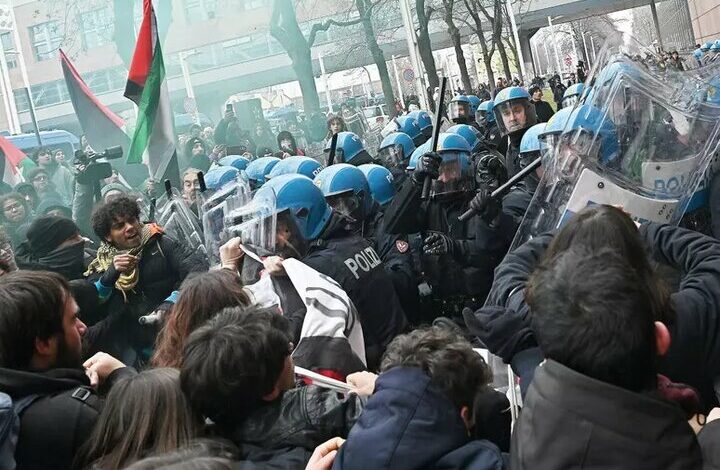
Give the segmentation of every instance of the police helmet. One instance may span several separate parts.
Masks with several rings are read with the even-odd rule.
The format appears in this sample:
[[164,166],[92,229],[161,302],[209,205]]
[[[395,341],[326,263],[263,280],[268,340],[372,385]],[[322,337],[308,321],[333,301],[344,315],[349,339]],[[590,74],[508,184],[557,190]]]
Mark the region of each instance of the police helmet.
[[597,108],[588,104],[576,107],[568,118],[566,128],[560,136],[559,149],[569,148],[577,155],[595,158],[601,163],[608,164],[616,160],[619,155],[619,143],[615,124]]
[[[354,132],[339,132],[338,134],[335,158],[335,162],[340,163],[347,163],[357,165],[370,162],[372,158],[365,149],[361,140]],[[331,147],[331,140],[329,140],[324,150],[328,153]]]
[[478,108],[476,115],[476,121],[483,126],[486,122],[490,124],[495,122],[495,117],[493,111],[494,103],[492,100],[488,100],[482,102]]
[[501,90],[496,96],[493,102],[493,110],[499,131],[503,136],[520,134],[537,123],[537,118],[534,105],[530,101],[530,95],[523,87],[509,87]]
[[573,111],[573,108],[563,108],[553,115],[547,123],[544,129],[538,133],[538,141],[540,153],[543,158],[543,165],[548,163],[547,159],[551,157],[559,136],[565,129],[569,118]]
[[412,154],[408,162],[407,171],[411,172],[415,170],[418,162],[421,157],[430,151],[430,143],[429,141],[424,144],[416,148],[416,149]]
[[471,102],[467,96],[463,95],[457,95],[448,103],[447,112],[448,118],[453,122],[459,124],[466,124],[472,121],[473,119],[470,114],[471,110]]
[[276,157],[261,157],[249,163],[245,170],[252,187],[257,188],[263,185],[266,181],[266,177],[274,167],[276,165],[280,162],[280,159]]
[[410,136],[402,132],[394,132],[383,139],[379,147],[378,158],[386,168],[393,168],[406,166],[409,159],[416,147]]
[[366,176],[359,168],[348,164],[336,164],[324,169],[315,177],[314,182],[321,190],[324,196],[333,209],[342,215],[349,216],[356,221],[362,220],[370,213],[372,206],[372,197]]
[[700,49],[704,52],[708,52],[713,44],[713,41],[708,41],[701,45]]
[[420,128],[422,133],[426,139],[430,138],[432,135],[432,131],[433,125],[432,120],[430,116],[426,111],[422,110],[411,111],[407,116],[410,118],[415,120]]
[[437,150],[442,159],[440,166],[438,178],[432,181],[430,193],[430,198],[446,197],[474,190],[474,179],[471,166],[470,159],[471,148],[467,141],[459,135],[447,133],[441,133],[438,139]]
[[715,41],[710,48],[710,51],[713,52],[720,52],[720,39],[719,39]]
[[562,105],[562,108],[571,107],[575,105],[582,95],[585,88],[583,83],[577,83],[567,88],[565,92],[561,101]]
[[409,116],[401,116],[396,118],[396,121],[398,125],[398,131],[407,134],[411,138],[416,146],[424,142],[425,139],[422,133],[422,131],[417,121]]
[[330,220],[332,212],[321,191],[308,177],[297,174],[284,174],[271,179],[261,188],[255,194],[253,199],[275,199],[275,210],[278,214],[287,210],[291,217],[296,223],[302,237],[306,240],[314,240],[320,236]]
[[476,113],[482,101],[477,96],[473,95],[467,95],[467,97],[470,102],[470,115],[471,117],[475,116]]
[[306,156],[291,156],[277,163],[272,169],[266,177],[267,180],[285,174],[300,174],[308,177],[312,179],[321,171],[322,165],[314,159]]
[[237,179],[239,174],[239,170],[232,166],[221,166],[209,170],[204,176],[204,180],[207,188],[211,190],[217,190],[221,188],[226,184]]
[[447,129],[446,133],[456,134],[462,136],[466,140],[470,147],[472,152],[474,152],[480,144],[482,137],[477,129],[469,125],[463,124],[457,124]]
[[380,165],[374,164],[365,164],[357,167],[364,173],[368,183],[372,197],[381,207],[389,203],[395,195],[396,190],[392,173],[386,168]]
[[218,163],[222,166],[231,166],[236,168],[239,170],[245,170],[250,162],[248,158],[242,156],[236,155],[228,155],[228,156],[221,158]]
[[524,168],[528,165],[540,155],[540,147],[539,136],[545,129],[547,123],[541,123],[535,125],[526,131],[522,138],[519,149],[519,167]]
[[704,54],[702,50],[703,49],[697,48],[693,53],[693,57],[694,55],[695,59],[700,60],[702,59]]

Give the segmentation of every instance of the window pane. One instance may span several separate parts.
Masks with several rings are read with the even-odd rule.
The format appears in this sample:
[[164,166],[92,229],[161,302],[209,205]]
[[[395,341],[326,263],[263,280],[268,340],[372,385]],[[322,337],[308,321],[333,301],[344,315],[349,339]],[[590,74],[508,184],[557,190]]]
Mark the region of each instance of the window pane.
[[29,111],[29,104],[26,93],[24,89],[19,90],[13,90],[13,93],[16,104],[16,107],[19,112]]
[[80,14],[80,21],[83,46],[86,49],[97,47],[108,43],[111,41],[113,33],[113,24],[112,13],[109,7],[105,7]]
[[62,41],[62,36],[58,21],[50,21],[48,22],[32,26],[29,29],[34,54],[37,61],[47,60],[55,57]]
[[11,32],[8,32],[0,34],[0,41],[2,41],[2,47],[6,54],[7,65],[9,69],[16,68],[17,66],[16,56],[11,53],[16,51],[14,44],[13,38]]

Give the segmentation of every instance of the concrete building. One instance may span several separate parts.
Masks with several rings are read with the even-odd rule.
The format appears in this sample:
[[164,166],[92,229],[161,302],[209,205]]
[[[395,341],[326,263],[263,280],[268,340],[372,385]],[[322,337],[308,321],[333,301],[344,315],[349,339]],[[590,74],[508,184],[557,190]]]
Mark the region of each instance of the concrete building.
[[720,38],[720,3],[716,0],[687,0],[688,2],[694,35],[697,43],[702,43]]

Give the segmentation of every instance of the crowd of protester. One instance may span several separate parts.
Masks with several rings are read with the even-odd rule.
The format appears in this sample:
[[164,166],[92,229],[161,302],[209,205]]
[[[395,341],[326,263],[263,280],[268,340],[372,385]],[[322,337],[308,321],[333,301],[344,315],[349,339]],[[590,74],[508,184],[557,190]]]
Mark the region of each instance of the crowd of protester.
[[[274,134],[265,120],[245,130],[230,108],[215,128],[193,125],[177,141],[181,185],[179,204],[203,221],[199,177],[218,168],[226,157],[244,157],[247,165],[272,161],[255,181],[249,172],[244,185],[273,193],[277,219],[271,231],[274,251],[260,255],[247,251],[239,237],[224,238],[215,264],[204,250],[157,223],[148,210],[159,189],[154,179],[132,188],[118,171],[100,183],[90,214],[79,213],[77,171],[61,150],[37,149],[21,184],[0,196],[0,468],[35,469],[416,469],[707,469],[720,466],[720,417],[716,381],[720,373],[720,240],[680,226],[636,222],[621,208],[600,204],[580,210],[561,228],[507,251],[538,183],[538,174],[516,185],[498,204],[489,195],[539,151],[508,130],[497,137],[499,119],[522,119],[522,134],[558,115],[543,98],[544,81],[536,78],[527,90],[501,77],[493,91],[483,83],[474,95],[455,94],[447,108],[451,126],[440,135],[438,150],[409,157],[430,138],[430,115],[409,106],[372,156],[340,115],[328,115],[323,145],[336,164],[311,162],[304,132],[297,126]],[[510,366],[519,379],[501,392],[492,368],[477,349],[488,349]],[[468,155],[467,172],[441,166],[447,153]],[[568,97],[561,78],[548,80],[558,104]],[[426,178],[433,180],[430,200],[420,198]],[[455,222],[468,208],[476,212],[469,222]],[[657,266],[676,270],[672,284]],[[584,81],[584,64],[579,63],[575,80]],[[496,112],[482,107],[494,97]]]

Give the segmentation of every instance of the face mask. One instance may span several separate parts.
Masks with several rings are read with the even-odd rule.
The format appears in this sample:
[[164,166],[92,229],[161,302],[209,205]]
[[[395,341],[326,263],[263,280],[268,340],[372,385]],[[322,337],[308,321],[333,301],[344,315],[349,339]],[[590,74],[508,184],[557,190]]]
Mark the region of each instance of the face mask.
[[85,242],[82,241],[51,252],[37,259],[37,263],[45,267],[54,272],[59,273],[70,279],[76,279],[81,278],[85,268],[84,254]]

